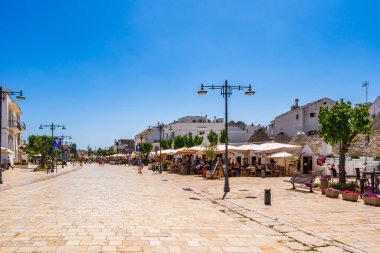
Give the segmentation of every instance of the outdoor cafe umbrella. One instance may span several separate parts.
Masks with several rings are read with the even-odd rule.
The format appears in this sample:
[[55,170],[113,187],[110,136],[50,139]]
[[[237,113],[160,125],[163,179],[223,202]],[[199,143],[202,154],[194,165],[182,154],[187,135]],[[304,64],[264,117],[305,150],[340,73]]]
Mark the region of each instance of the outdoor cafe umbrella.
[[[228,145],[228,149],[229,153],[241,153],[247,151],[243,149],[242,148],[230,145]],[[218,154],[224,154],[225,150],[225,145],[223,144],[219,145],[217,145],[216,152]]]
[[115,155],[111,155],[111,157],[121,157],[119,158],[123,157],[127,157],[127,155],[123,154],[113,154]]
[[279,152],[277,153],[271,154],[270,157],[272,158],[279,159],[283,158],[285,169],[286,170],[285,173],[286,173],[290,172],[288,171],[288,167],[286,161],[288,159],[296,159],[295,155],[291,154],[287,152]]
[[271,153],[284,152],[297,150],[301,148],[302,147],[294,145],[279,143],[272,142],[268,143],[260,144],[252,150],[257,153]]
[[13,151],[7,148],[3,147],[1,147],[1,153],[4,154],[12,154],[13,152]]

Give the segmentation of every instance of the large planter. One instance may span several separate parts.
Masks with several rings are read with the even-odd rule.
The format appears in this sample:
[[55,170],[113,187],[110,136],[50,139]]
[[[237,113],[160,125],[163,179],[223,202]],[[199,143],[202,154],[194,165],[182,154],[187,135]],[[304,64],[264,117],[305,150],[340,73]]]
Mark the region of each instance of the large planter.
[[320,188],[328,188],[329,186],[329,181],[326,179],[321,179],[320,182]]
[[336,190],[332,190],[326,189],[325,192],[326,197],[333,198],[339,198],[339,196],[340,192]]
[[358,200],[359,194],[351,194],[343,192],[342,191],[342,196],[343,200],[354,202],[357,202]]
[[363,195],[363,200],[366,205],[376,206],[380,206],[380,200],[379,196],[378,198],[372,198],[364,196]]

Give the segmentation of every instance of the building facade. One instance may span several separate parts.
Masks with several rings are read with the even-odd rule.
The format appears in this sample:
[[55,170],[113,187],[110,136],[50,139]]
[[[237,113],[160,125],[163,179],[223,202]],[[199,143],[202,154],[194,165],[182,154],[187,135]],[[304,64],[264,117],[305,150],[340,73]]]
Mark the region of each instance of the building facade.
[[22,160],[24,152],[21,148],[23,145],[22,134],[26,129],[25,123],[21,122],[21,118],[22,112],[19,106],[9,95],[5,95],[5,99],[2,100],[2,117],[1,119],[2,123],[1,136],[2,134],[1,143],[1,147],[11,150],[12,152],[11,154],[7,154],[2,152],[1,157],[2,162],[10,157],[11,163],[23,161]]
[[380,113],[380,96],[378,96],[373,103],[370,104],[369,108],[369,112],[371,117],[374,118]]
[[135,140],[131,139],[120,139],[118,140],[114,140],[114,144],[112,147],[113,151],[116,152],[124,152],[134,151],[135,149]]
[[288,137],[293,137],[300,131],[302,131],[309,135],[313,135],[316,131],[320,129],[320,126],[318,118],[320,110],[320,107],[327,107],[331,108],[335,103],[334,101],[328,98],[325,98],[309,103],[303,106],[299,106],[299,99],[295,99],[295,104],[291,108],[291,110],[277,117],[269,124],[268,129],[268,133],[270,137],[275,137],[281,133],[285,133]]
[[[202,145],[206,146],[210,144],[207,137],[211,130],[215,132],[220,136],[221,131],[226,127],[223,119],[214,117],[211,121],[207,116],[185,116],[163,127],[161,134],[161,139],[172,139],[178,136],[191,136],[193,137],[198,136],[203,137],[203,141]],[[229,138],[230,144],[235,145],[242,144],[248,142],[253,133],[261,127],[253,125],[247,125],[243,122],[232,122],[229,123]],[[160,132],[158,128],[150,128],[152,129],[147,129],[135,136],[135,142],[139,144],[141,140],[158,144],[160,137]]]

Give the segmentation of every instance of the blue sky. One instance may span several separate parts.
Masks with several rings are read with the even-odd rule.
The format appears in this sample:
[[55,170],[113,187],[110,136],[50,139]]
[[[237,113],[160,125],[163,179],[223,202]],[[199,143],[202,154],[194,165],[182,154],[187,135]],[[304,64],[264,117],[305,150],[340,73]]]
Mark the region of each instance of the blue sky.
[[241,92],[235,91],[230,101],[230,119],[266,125],[277,115],[288,110],[296,97],[304,104],[323,97],[328,97],[337,100],[342,97],[355,103],[364,102],[365,92],[361,85],[363,81],[370,81],[370,101],[380,94],[380,22],[377,15],[380,5],[379,1],[361,1],[301,0],[297,1],[209,0],[94,1],[90,0],[72,1],[0,1],[0,85],[16,90],[23,89],[28,100],[20,102],[28,129],[25,135],[49,133],[38,129],[39,124],[57,123],[66,125],[65,135],[71,135],[80,147],[93,146],[111,146],[114,139],[131,137],[151,124],[161,121],[167,123],[186,115],[205,115],[222,117],[224,113],[223,100],[217,91],[204,96],[197,96],[199,84],[222,84],[225,79],[236,85],[253,85],[256,95],[248,98]]

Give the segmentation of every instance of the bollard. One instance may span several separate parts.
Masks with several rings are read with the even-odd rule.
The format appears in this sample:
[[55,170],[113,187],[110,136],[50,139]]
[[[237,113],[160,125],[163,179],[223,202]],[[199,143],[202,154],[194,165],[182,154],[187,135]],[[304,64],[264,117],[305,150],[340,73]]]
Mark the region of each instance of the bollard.
[[271,189],[265,189],[265,200],[264,198],[265,205],[271,205]]

